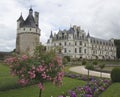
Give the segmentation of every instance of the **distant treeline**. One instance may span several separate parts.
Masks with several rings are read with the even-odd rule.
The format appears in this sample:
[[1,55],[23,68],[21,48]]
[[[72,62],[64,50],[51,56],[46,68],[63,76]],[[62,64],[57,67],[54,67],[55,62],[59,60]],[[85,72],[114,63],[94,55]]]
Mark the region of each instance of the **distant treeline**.
[[120,39],[115,39],[115,42],[114,40],[117,50],[117,58],[120,59]]

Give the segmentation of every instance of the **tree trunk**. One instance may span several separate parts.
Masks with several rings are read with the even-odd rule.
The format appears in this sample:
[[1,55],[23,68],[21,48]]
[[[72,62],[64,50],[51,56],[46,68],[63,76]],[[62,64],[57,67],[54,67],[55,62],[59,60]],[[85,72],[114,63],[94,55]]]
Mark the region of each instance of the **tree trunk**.
[[89,68],[88,70],[88,83],[89,81]]
[[101,79],[102,77],[102,70],[101,72]]
[[40,89],[39,93],[39,97],[42,97],[42,89]]

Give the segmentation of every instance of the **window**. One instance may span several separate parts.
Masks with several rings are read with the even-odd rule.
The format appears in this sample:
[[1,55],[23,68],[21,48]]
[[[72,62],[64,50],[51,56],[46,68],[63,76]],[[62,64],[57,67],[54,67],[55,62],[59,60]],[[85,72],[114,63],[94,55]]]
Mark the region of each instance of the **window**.
[[82,51],[80,46],[79,51],[80,54]]
[[82,45],[82,41],[80,41],[79,44]]
[[66,42],[64,44],[66,47]]
[[75,53],[77,53],[77,48],[75,48]]
[[65,47],[64,49],[64,53],[68,52],[67,51]]
[[77,45],[77,42],[75,40],[75,45]]
[[84,53],[86,54],[86,49],[84,49]]
[[61,46],[61,43],[58,44]]
[[71,43],[68,44],[71,45]]

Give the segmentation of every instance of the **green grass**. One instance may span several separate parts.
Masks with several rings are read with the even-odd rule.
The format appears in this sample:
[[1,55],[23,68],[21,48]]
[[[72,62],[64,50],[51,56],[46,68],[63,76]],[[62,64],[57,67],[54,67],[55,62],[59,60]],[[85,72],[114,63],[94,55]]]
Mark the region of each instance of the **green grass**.
[[120,83],[113,83],[106,91],[102,93],[99,97],[120,97]]
[[[72,89],[77,86],[79,85],[80,86],[84,85],[86,83],[83,81],[78,80],[67,78],[65,77],[63,81],[63,86],[59,88],[55,86],[50,83],[45,83],[45,91],[44,89],[42,97],[52,97],[50,96],[56,97],[64,92],[67,92],[67,90]],[[38,97],[39,91],[38,87],[35,85],[31,86],[30,86],[18,89],[11,90],[2,92],[0,92],[0,97]]]
[[17,77],[13,77],[10,75],[10,71],[8,66],[4,64],[0,63],[0,90],[4,90],[16,87],[18,86],[17,81]]

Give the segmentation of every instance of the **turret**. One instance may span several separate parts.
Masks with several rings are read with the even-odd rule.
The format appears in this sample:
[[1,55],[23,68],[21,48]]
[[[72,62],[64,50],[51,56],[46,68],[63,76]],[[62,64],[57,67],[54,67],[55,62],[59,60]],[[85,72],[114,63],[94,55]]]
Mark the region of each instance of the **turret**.
[[39,13],[37,12],[36,11],[34,15],[35,17],[34,16],[36,26],[39,27]]
[[24,20],[22,16],[22,13],[21,15],[17,21],[17,28],[20,28],[22,23],[24,22]]

